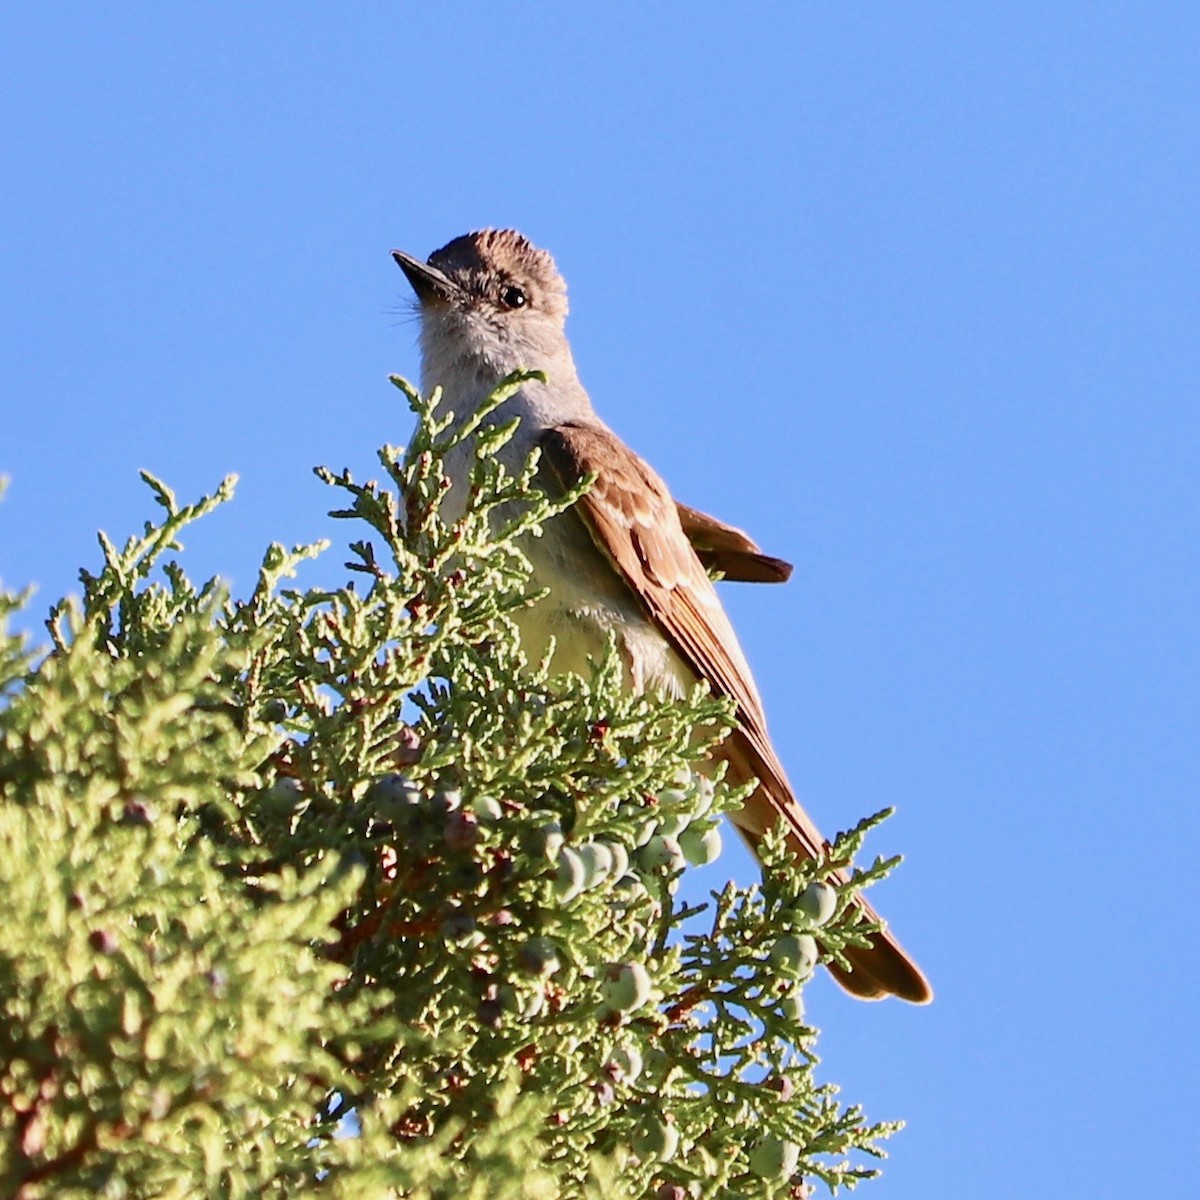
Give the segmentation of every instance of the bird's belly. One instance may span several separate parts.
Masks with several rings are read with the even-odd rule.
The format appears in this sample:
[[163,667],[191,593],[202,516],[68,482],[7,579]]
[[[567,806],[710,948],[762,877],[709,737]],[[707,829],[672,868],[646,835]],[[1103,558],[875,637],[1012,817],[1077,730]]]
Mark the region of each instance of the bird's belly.
[[553,639],[552,669],[590,677],[593,666],[602,659],[613,636],[630,687],[638,691],[657,690],[678,697],[687,695],[697,679],[646,613],[636,597],[595,546],[583,525],[570,513],[549,522],[541,538],[526,538],[520,546],[533,565],[532,588],[547,590],[539,602],[515,615],[524,652],[532,663],[545,658]]

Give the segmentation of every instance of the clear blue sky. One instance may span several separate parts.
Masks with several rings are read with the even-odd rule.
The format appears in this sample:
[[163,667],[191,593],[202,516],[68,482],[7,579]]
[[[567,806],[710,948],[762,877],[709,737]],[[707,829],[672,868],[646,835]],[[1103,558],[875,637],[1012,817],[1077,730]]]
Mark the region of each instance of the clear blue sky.
[[689,501],[742,525],[798,567],[790,586],[729,591],[785,762],[816,815],[831,831],[886,803],[901,810],[874,846],[909,858],[877,898],[939,989],[933,1008],[853,1004],[821,980],[809,1005],[825,1032],[826,1072],[878,1117],[906,1116],[878,1200],[1187,1194],[1197,1101],[1197,621],[1200,562],[1196,381],[1200,371],[1200,8],[1182,3],[789,4],[52,4],[7,2],[0,11],[0,468],[13,482],[0,511],[0,572],[8,583],[39,582],[36,616],[96,558],[95,528],[125,537],[152,509],[135,471],[150,467],[188,498],[240,472],[239,499],[189,540],[193,571],[226,573],[244,590],[264,544],[324,535],[330,495],[308,472],[316,462],[370,471],[376,445],[405,440],[409,422],[385,375],[417,372],[413,326],[396,315],[407,294],[388,249],[425,253],[471,227],[514,224],[554,253],[572,288],[571,334],[585,382],[602,413]]

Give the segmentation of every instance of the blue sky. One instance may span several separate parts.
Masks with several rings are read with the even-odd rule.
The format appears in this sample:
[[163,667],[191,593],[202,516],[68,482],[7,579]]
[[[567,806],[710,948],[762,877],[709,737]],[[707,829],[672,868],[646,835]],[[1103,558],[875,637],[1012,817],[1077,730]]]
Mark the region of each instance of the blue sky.
[[1191,1023],[1200,971],[1196,932],[1198,479],[1196,383],[1200,361],[1200,10],[1187,4],[559,5],[10,4],[0,9],[0,471],[12,478],[0,515],[0,576],[41,585],[33,616],[97,561],[96,528],[124,538],[152,511],[136,469],[149,467],[188,498],[239,472],[239,498],[188,540],[193,573],[222,572],[244,590],[266,543],[338,535],[312,464],[371,470],[376,445],[405,440],[409,422],[387,373],[417,374],[414,336],[391,246],[423,254],[471,227],[514,224],[553,252],[572,289],[570,332],[583,378],[604,417],[656,466],[681,498],[740,524],[798,567],[788,587],[728,589],[728,603],[759,677],[778,746],[798,788],[830,831],[888,803],[900,809],[874,846],[908,860],[876,898],[939,989],[932,1008],[853,1004],[822,979],[808,1005],[824,1032],[825,1071],[876,1117],[907,1117],[875,1198],[1181,1194],[1192,1167],[1200,1056]]

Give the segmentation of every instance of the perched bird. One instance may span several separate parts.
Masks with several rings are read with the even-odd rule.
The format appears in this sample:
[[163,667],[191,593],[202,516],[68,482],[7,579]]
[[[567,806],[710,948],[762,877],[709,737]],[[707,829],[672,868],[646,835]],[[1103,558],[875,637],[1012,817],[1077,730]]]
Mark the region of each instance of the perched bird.
[[[523,615],[520,634],[527,653],[537,658],[555,638],[554,667],[586,674],[613,634],[632,688],[687,695],[699,679],[736,704],[737,727],[719,748],[733,783],[759,782],[734,820],[752,847],[781,818],[794,851],[815,857],[827,844],[797,800],[769,737],[755,681],[706,568],[712,567],[731,579],[786,580],[791,567],[762,553],[744,533],[674,501],[662,479],[599,419],[578,377],[564,329],[567,307],[566,286],[549,255],[512,230],[485,230],[455,238],[424,261],[397,250],[392,253],[417,295],[424,388],[440,385],[457,421],[467,420],[504,377],[515,370],[537,368],[547,382],[527,382],[501,409],[501,418],[521,417],[516,434],[499,453],[514,471],[540,447],[540,484],[562,490],[594,472],[597,480],[584,497],[523,547],[533,566],[534,582],[548,594]],[[875,935],[869,948],[848,950],[852,972],[829,964],[839,983],[856,996],[875,999],[890,994],[920,1004],[933,995],[922,972],[887,930]],[[465,480],[470,464],[466,449],[447,463],[450,477]]]

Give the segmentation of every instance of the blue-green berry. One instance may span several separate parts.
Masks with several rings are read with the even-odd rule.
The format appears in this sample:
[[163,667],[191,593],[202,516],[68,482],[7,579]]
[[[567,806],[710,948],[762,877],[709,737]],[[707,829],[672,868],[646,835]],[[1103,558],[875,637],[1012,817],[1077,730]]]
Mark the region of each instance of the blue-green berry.
[[802,985],[796,984],[783,996],[779,1003],[780,1014],[790,1023],[799,1024],[803,1021],[805,1011]]
[[410,779],[401,773],[391,773],[376,780],[368,790],[366,801],[374,816],[381,820],[401,825],[417,813],[423,800],[423,791]]
[[614,867],[614,858],[608,843],[601,841],[586,841],[577,845],[576,850],[583,863],[585,873],[584,888],[589,890],[604,882],[612,872]]
[[810,974],[815,967],[818,957],[818,949],[816,941],[809,934],[784,934],[777,938],[772,946],[769,957],[771,965],[782,975],[792,978],[801,979]]
[[636,857],[638,864],[643,870],[655,873],[663,872],[672,873],[682,870],[686,861],[679,843],[675,837],[664,835],[660,833],[653,836],[637,853]]
[[635,1046],[625,1045],[614,1048],[605,1065],[605,1072],[616,1082],[635,1082],[644,1067],[641,1053]]
[[609,874],[610,879],[618,880],[625,875],[629,867],[629,853],[624,845],[616,841],[605,841],[613,860],[613,864]]
[[482,796],[474,799],[469,806],[470,810],[481,821],[495,822],[502,819],[504,811],[500,801],[490,796]]
[[585,865],[581,857],[573,848],[563,846],[559,851],[554,886],[555,895],[561,902],[566,903],[573,899],[583,890],[586,877]]
[[769,1180],[783,1180],[789,1178],[797,1169],[799,1158],[799,1145],[772,1134],[767,1134],[757,1142],[749,1157],[749,1164],[752,1171],[761,1178]]
[[641,1160],[665,1162],[674,1157],[679,1145],[679,1133],[675,1125],[667,1122],[656,1116],[648,1116],[634,1133],[632,1140],[632,1148]]
[[539,852],[552,861],[557,857],[564,843],[564,836],[560,822],[557,817],[547,813],[546,818],[536,831],[536,839],[535,844]]
[[536,937],[530,939],[518,954],[518,962],[522,969],[535,976],[548,977],[558,972],[561,968],[561,960],[558,948],[554,941],[545,937]]
[[714,862],[720,855],[722,844],[720,831],[715,825],[705,828],[700,825],[693,825],[684,831],[678,839],[681,850],[689,863],[695,866],[703,866]]
[[838,902],[838,892],[826,882],[813,882],[797,898],[795,908],[796,914],[813,927],[822,927],[831,920],[836,910]]
[[645,967],[639,962],[612,963],[604,969],[601,979],[601,997],[605,1008],[611,1013],[628,1013],[639,1009],[649,1000],[651,992],[651,981]]

